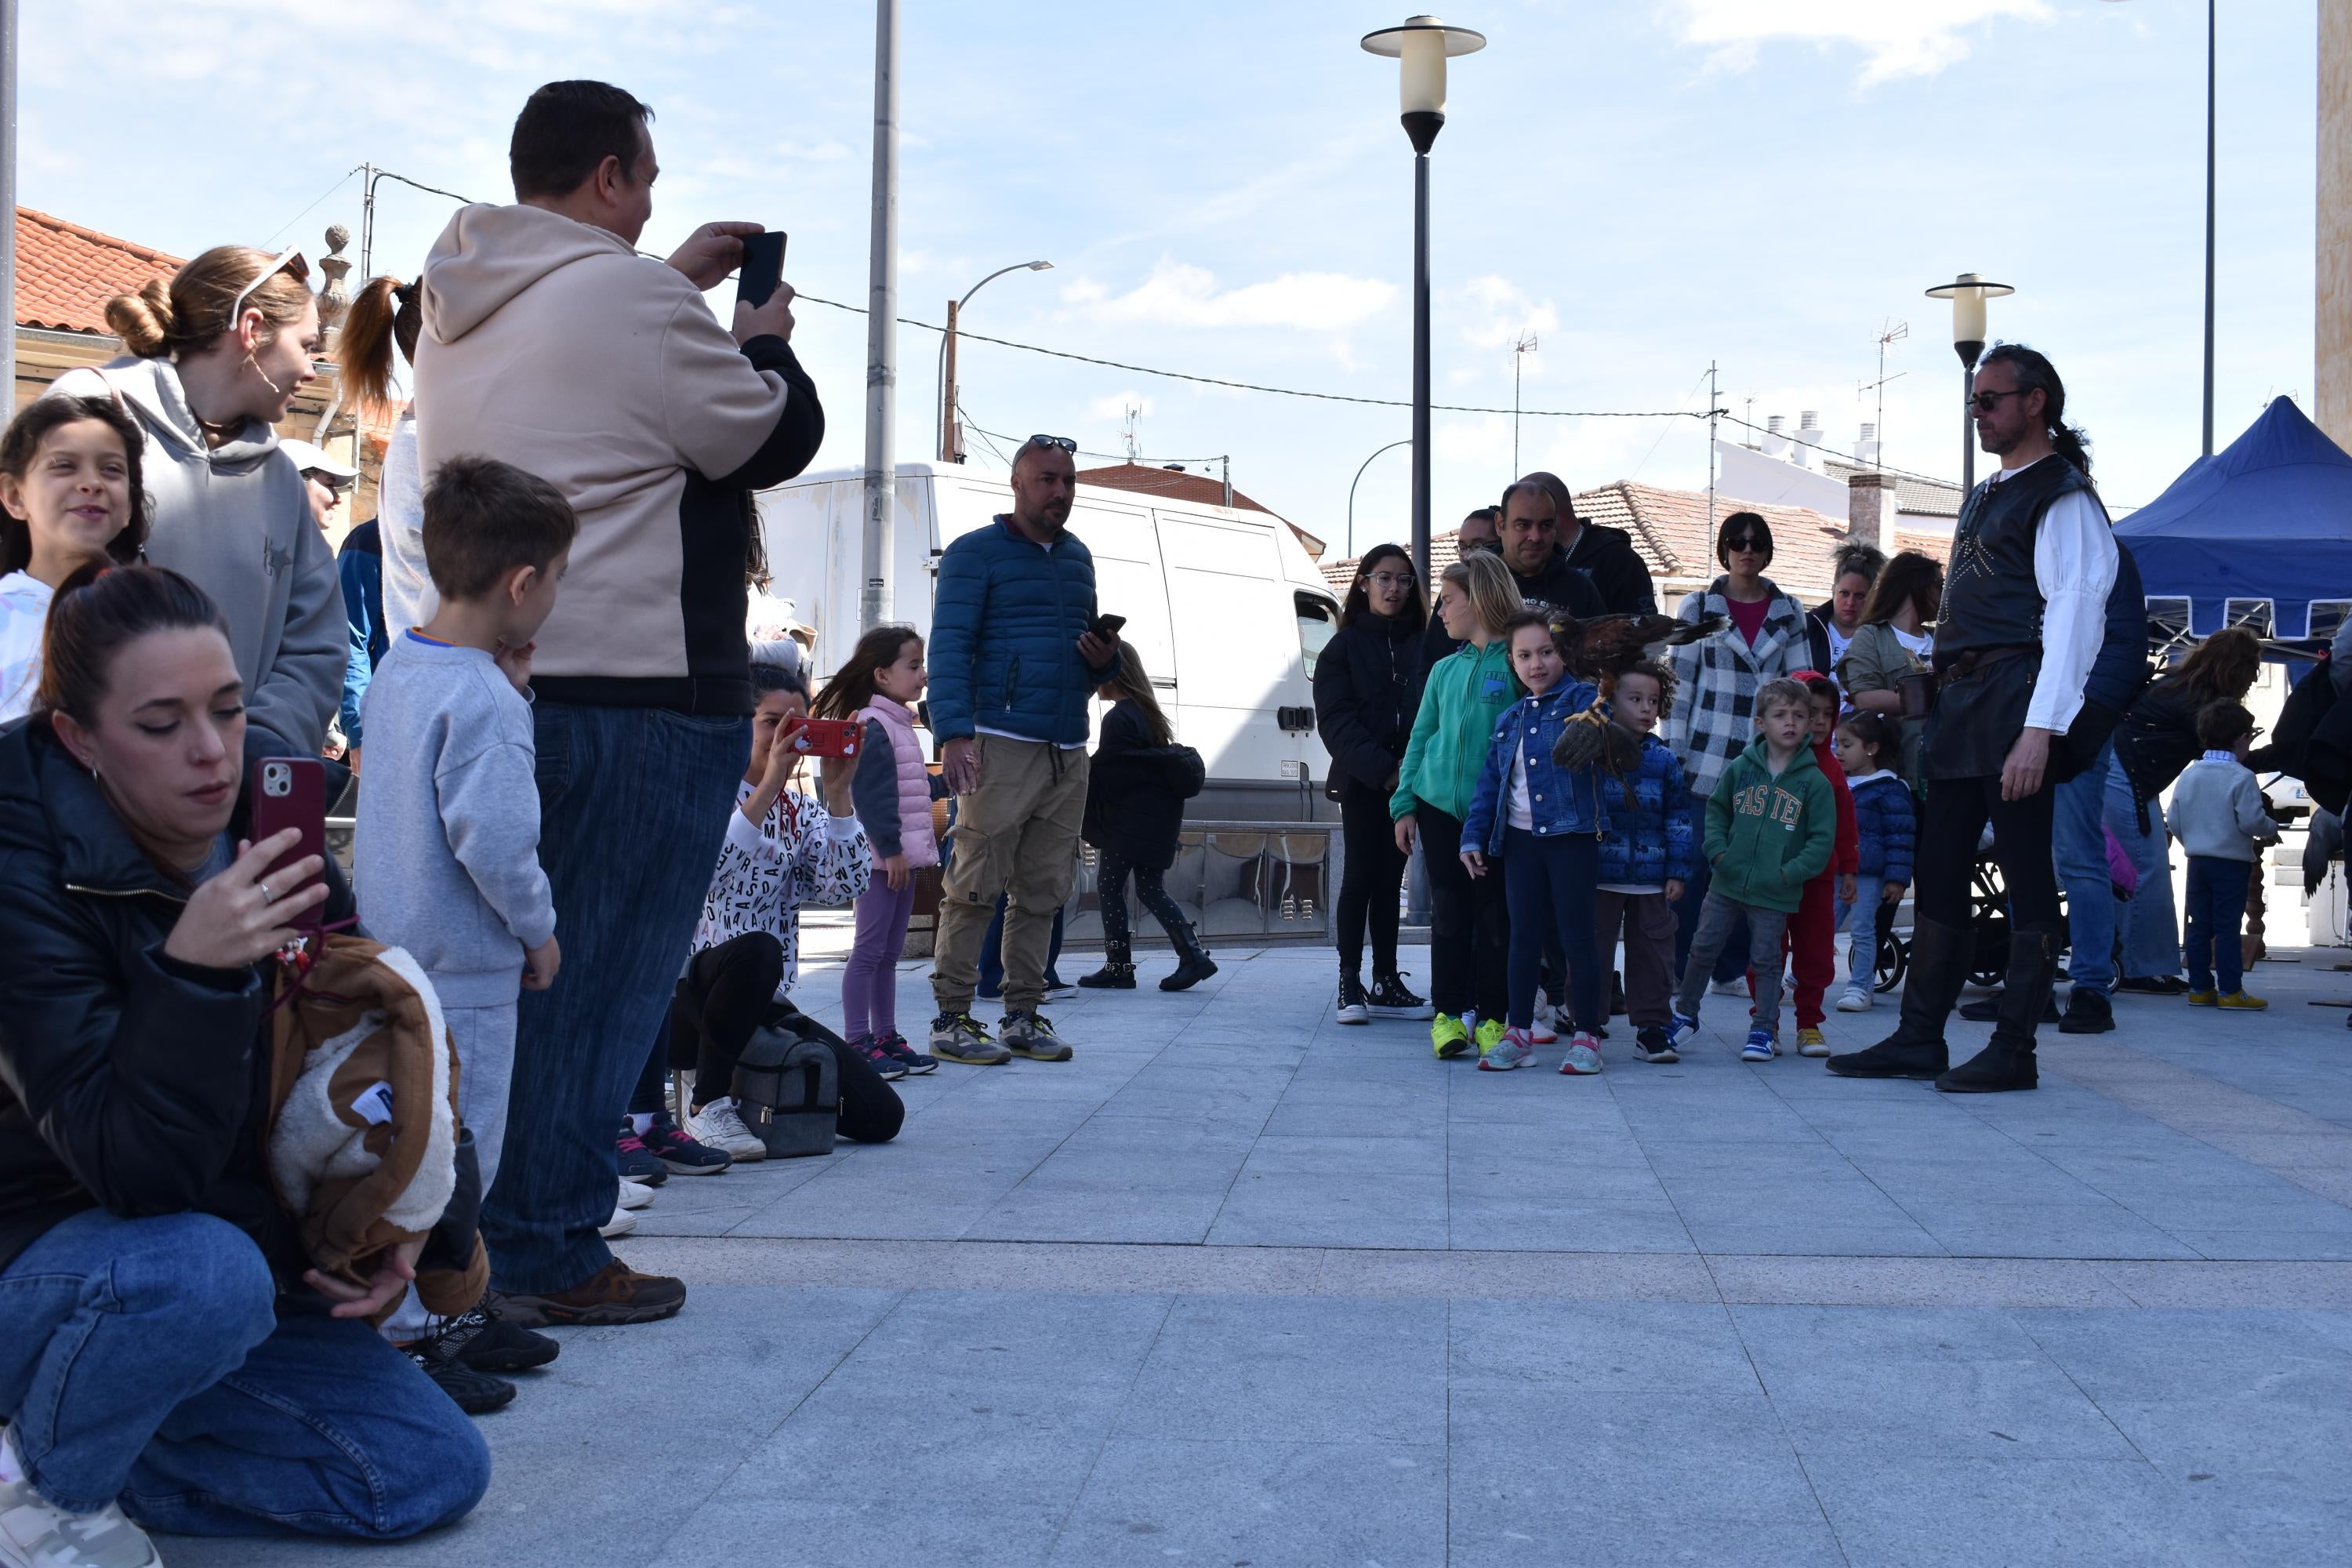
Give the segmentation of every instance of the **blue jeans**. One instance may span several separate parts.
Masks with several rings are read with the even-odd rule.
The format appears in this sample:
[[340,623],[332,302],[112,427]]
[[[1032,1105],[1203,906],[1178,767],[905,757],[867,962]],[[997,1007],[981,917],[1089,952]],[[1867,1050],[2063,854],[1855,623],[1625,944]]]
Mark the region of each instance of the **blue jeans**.
[[274,1316],[275,1281],[258,1249],[236,1226],[198,1213],[130,1219],[90,1209],[53,1226],[0,1272],[0,1407],[37,1490],[60,1508],[89,1513],[117,1500],[139,1523],[162,1531],[217,1536],[316,1535],[397,1540],[461,1518],[478,1503],[489,1480],[490,1456],[469,1419],[405,1357],[361,1320]]
[[[1003,973],[1002,942],[1006,903],[1005,896],[998,897],[994,915],[985,933],[978,963],[979,975],[977,994],[985,999],[1002,998]],[[1062,985],[1057,966],[1063,945],[1065,910],[1057,909],[1053,919],[1045,974],[1048,986]]]
[[549,1293],[578,1287],[613,1259],[598,1230],[610,1217],[617,1182],[615,1131],[670,1005],[750,753],[748,718],[544,701],[533,706],[541,820],[540,855],[559,913],[563,967],[552,989],[521,994],[505,1152],[480,1217],[497,1287],[511,1292]]
[[[1538,835],[1517,828],[1506,828],[1501,868],[1508,915],[1507,1024],[1522,1030],[1532,1026],[1534,1002],[1546,948],[1556,939],[1565,955],[1573,1028],[1586,1032],[1606,1024],[1607,1005],[1603,976],[1608,973],[1598,950],[1593,917],[1598,878],[1598,837],[1589,834]],[[1497,868],[1490,864],[1486,875],[1496,876]]]
[[1849,984],[1867,994],[1874,991],[1878,919],[1885,883],[1882,876],[1857,873],[1855,879],[1855,897],[1851,904],[1841,901],[1835,907],[1836,926],[1848,931],[1850,940]]
[[2242,990],[2241,932],[2254,863],[2193,855],[2189,857],[2186,883],[2187,911],[2186,960],[2192,992],[2211,992],[2217,989],[2226,994]]
[[2179,933],[2175,913],[2168,854],[2169,841],[2158,802],[2148,805],[2149,832],[2142,834],[2131,789],[2119,760],[2113,760],[2109,768],[2105,822],[2126,849],[2139,877],[2138,890],[2116,917],[2124,939],[2122,971],[2126,978],[2177,976],[2181,967]]
[[2113,759],[2111,742],[2093,764],[2053,790],[2053,843],[2054,869],[2067,898],[2070,947],[2069,973],[2074,992],[2092,991],[2103,996],[2112,992],[2116,977],[2114,956],[2118,909],[2105,856],[2105,812]]
[[[1711,880],[1711,868],[1701,855],[1693,855],[1693,872],[1685,881],[1684,897],[1676,908],[1678,925],[1674,972],[1679,977],[1685,969]],[[1723,951],[1711,973],[1712,980],[1728,983],[1740,981],[1748,971],[1750,949],[1748,930],[1740,925],[1727,931]],[[1703,833],[1706,806],[1704,798],[1693,797],[1695,831]]]

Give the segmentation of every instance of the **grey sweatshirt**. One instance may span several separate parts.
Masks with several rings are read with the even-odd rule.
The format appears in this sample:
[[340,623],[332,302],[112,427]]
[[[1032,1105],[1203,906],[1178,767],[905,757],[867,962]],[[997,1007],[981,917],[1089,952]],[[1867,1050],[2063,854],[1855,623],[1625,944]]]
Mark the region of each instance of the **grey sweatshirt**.
[[2263,811],[2263,796],[2253,772],[2229,752],[2210,751],[2188,765],[2173,786],[2171,803],[2166,813],[2168,826],[2190,857],[2258,862],[2261,846],[2278,840],[2280,829]]
[[350,638],[334,555],[312,519],[302,479],[269,426],[249,419],[226,444],[208,451],[172,362],[125,357],[102,367],[73,370],[58,378],[44,395],[118,396],[144,431],[143,476],[152,517],[146,558],[191,578],[226,617],[235,660],[246,687],[249,725],[275,739],[270,749],[299,756],[317,756],[340,702]]
[[529,704],[486,652],[427,641],[410,632],[394,641],[370,683],[362,713],[370,760],[360,792],[353,869],[360,917],[372,936],[407,950],[428,973],[445,1007],[492,1006],[515,1003],[525,951],[544,942],[556,929],[551,890],[537,857],[540,820],[532,720]]

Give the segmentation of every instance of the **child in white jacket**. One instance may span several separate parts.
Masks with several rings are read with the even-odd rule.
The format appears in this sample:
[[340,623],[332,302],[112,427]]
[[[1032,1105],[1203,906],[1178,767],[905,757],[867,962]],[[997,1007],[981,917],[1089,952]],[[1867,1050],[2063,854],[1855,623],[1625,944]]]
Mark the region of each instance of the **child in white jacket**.
[[2190,1005],[2233,1010],[2261,1010],[2268,1004],[2243,992],[2240,932],[2252,878],[2260,863],[2261,846],[2277,840],[2280,830],[2266,813],[2263,794],[2244,759],[2256,730],[2251,712],[2235,701],[2209,703],[2198,715],[2197,734],[2205,752],[2179,775],[2167,816],[2168,826],[2188,853],[2186,947]]

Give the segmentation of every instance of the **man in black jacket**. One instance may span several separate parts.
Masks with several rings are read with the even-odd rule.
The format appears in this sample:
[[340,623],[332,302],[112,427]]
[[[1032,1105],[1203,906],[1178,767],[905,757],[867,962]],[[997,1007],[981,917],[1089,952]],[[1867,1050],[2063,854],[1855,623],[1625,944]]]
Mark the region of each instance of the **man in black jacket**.
[[1579,520],[1566,484],[1551,472],[1535,471],[1517,481],[1503,493],[1501,535],[1504,555],[1530,606],[1562,610],[1579,617],[1608,614],[1654,613],[1656,603],[1650,575],[1625,531]]

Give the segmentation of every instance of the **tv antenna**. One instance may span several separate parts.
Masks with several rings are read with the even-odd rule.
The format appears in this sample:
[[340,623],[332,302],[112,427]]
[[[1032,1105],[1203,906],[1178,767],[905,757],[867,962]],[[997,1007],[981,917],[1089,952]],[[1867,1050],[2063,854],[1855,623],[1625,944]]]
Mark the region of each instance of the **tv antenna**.
[[1133,464],[1139,460],[1139,421],[1142,412],[1139,404],[1128,404],[1124,410],[1125,424],[1123,433],[1123,440],[1129,463]]
[[[1866,394],[1875,394],[1875,423],[1874,426],[1879,445],[1879,451],[1883,453],[1885,440],[1884,419],[1884,386],[1892,380],[1899,378],[1907,373],[1898,371],[1890,375],[1885,371],[1886,353],[1889,344],[1907,339],[1909,331],[1908,322],[1887,320],[1876,338],[1879,375],[1875,382],[1857,384],[1857,400]],[[1874,455],[1872,467],[1883,468],[1883,463]]]

